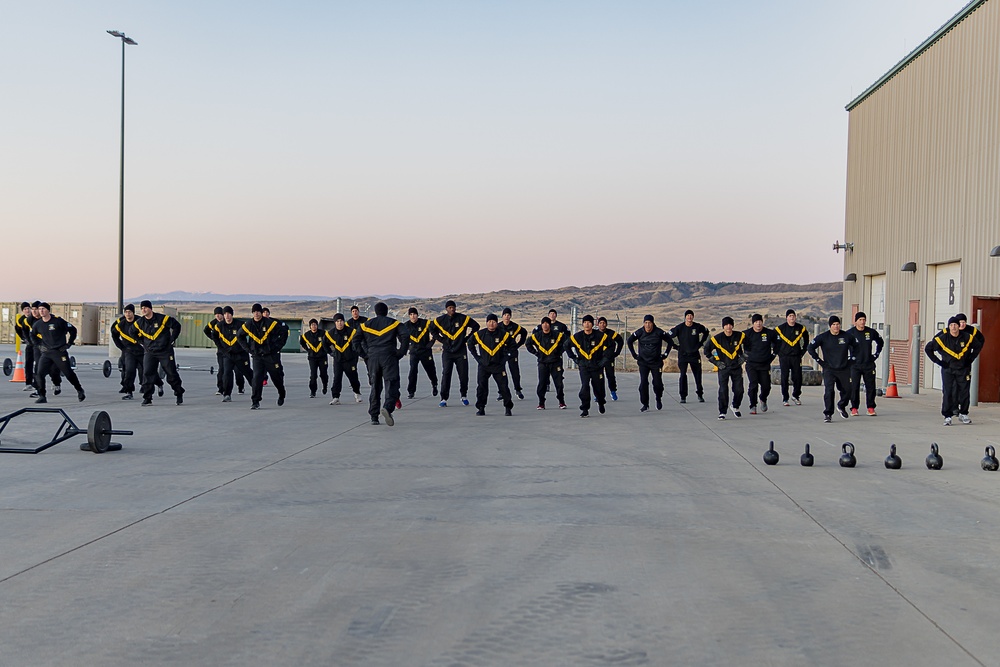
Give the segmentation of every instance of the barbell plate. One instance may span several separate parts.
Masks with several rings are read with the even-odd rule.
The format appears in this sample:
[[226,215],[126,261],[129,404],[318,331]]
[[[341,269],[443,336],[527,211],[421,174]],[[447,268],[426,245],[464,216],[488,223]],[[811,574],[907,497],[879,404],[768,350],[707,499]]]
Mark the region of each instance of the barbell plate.
[[87,433],[88,440],[91,450],[95,453],[103,453],[107,451],[111,443],[111,435],[112,425],[110,415],[105,411],[98,411],[93,413],[89,422]]
[[105,360],[102,367],[102,371],[105,378],[109,378],[111,376],[113,368],[110,360]]
[[5,358],[3,364],[3,372],[5,376],[10,376],[13,371],[13,363],[10,358]]

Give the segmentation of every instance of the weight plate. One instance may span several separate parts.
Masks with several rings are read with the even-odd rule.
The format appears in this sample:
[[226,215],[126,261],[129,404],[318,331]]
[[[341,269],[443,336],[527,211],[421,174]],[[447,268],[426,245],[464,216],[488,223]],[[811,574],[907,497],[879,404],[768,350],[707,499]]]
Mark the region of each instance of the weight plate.
[[5,376],[11,376],[13,369],[13,363],[9,358],[5,358],[3,364],[3,372]]
[[75,356],[71,356],[69,360],[71,369],[75,370],[77,366],[77,362],[76,361]]
[[112,364],[110,360],[105,360],[102,367],[102,371],[105,378],[109,378],[111,376],[113,368]]
[[103,453],[107,451],[111,443],[111,432],[112,428],[111,419],[108,413],[104,411],[98,411],[93,413],[89,423],[87,432],[88,442],[93,453]]
[[214,375],[215,373],[215,368],[214,366],[210,366],[210,370],[209,368],[210,375]]

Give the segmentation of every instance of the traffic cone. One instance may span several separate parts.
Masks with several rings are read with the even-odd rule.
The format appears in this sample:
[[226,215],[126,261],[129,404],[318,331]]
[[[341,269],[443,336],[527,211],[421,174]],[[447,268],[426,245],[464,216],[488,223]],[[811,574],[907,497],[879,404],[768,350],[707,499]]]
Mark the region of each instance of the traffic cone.
[[885,393],[885,398],[899,398],[896,381],[894,365],[890,365],[889,380],[886,392]]
[[19,351],[17,357],[13,374],[10,382],[16,382],[25,383],[25,378],[23,352]]

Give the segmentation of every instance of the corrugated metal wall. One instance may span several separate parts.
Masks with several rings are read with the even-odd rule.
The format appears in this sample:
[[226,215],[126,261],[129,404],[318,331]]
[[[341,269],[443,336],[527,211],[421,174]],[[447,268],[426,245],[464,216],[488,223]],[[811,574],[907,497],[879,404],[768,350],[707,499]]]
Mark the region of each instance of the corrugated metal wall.
[[[886,274],[886,321],[892,328],[892,339],[903,341],[909,338],[909,300],[920,300],[920,320],[925,340],[934,324],[935,265],[961,261],[961,295],[955,311],[971,312],[972,296],[1000,294],[1000,258],[988,257],[991,248],[1000,244],[1000,0],[990,0],[977,9],[849,113],[846,241],[855,243],[855,252],[845,254],[844,274],[857,273],[858,281],[845,283],[844,304],[866,304],[869,276]],[[912,260],[917,266],[916,273],[900,272],[901,265]]]

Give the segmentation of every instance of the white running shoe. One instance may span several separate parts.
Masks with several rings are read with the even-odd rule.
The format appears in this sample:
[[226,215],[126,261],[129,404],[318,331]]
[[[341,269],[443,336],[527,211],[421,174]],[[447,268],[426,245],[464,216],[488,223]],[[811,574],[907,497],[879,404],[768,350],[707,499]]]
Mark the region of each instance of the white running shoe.
[[971,424],[972,422],[971,418],[968,415],[964,414],[959,414],[958,416],[961,423],[964,424]]
[[951,426],[952,424],[952,417],[946,417],[945,416],[943,425],[946,426]]
[[354,395],[356,404],[357,403],[362,403],[362,397],[360,393],[355,393]]
[[340,399],[338,398],[333,398],[330,402],[329,404],[332,405],[339,405],[340,403]]

